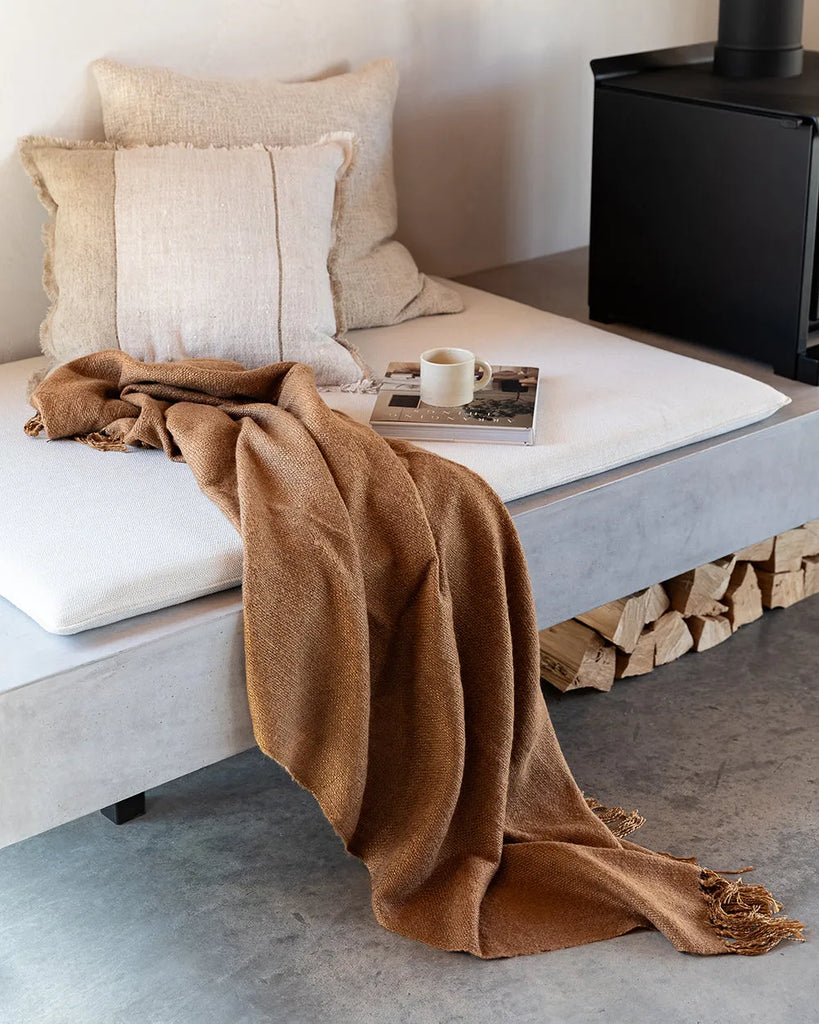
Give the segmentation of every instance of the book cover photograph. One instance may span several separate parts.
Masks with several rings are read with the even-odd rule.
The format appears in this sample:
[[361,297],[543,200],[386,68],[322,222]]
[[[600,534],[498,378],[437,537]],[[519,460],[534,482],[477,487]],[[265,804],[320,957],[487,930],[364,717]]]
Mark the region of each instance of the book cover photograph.
[[535,436],[535,419],[539,372],[537,367],[507,366],[493,366],[491,383],[475,393],[472,401],[465,405],[449,407],[425,405],[420,398],[420,364],[416,362],[391,362],[386,371],[370,420],[370,425],[384,436],[416,440],[465,441],[479,443],[533,444]]

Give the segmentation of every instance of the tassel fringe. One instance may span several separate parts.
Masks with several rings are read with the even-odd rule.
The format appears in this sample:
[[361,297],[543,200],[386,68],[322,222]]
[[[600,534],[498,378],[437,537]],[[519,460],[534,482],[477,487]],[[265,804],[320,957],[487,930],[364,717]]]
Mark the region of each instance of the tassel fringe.
[[26,435],[37,438],[44,428],[42,421],[40,412],[36,412],[24,425],[24,431]]
[[[708,869],[700,869],[700,887],[707,904],[709,920],[717,935],[724,940],[728,952],[748,956],[763,955],[785,940],[804,942],[803,925],[800,921],[776,917],[784,909],[763,885],[745,885],[741,879],[731,881]],[[609,808],[593,798],[585,797],[587,805],[618,839],[622,839],[643,825],[646,820],[636,811],[626,811],[621,807]],[[664,854],[673,859],[695,864],[698,858],[679,858]],[[725,872],[725,874],[738,874],[742,872]],[[754,868],[741,869],[746,872]]]
[[708,906],[709,919],[716,932],[725,942],[727,949],[733,953],[750,956],[765,954],[783,940],[804,942],[803,925],[799,921],[773,917],[784,909],[762,885],[744,885],[742,881],[730,881],[707,869],[702,869],[700,876],[700,885]]
[[99,451],[115,451],[128,452],[128,447],[120,439],[108,436],[101,433],[93,433],[86,435],[78,435],[71,438],[73,440],[79,442]]
[[[117,451],[128,452],[128,447],[121,439],[109,436],[103,433],[96,432],[85,435],[76,435],[70,439],[86,445],[96,450],[105,451]],[[24,424],[24,431],[28,436],[35,437],[39,436],[45,428],[39,411]]]
[[596,799],[587,797],[585,799],[588,806],[609,829],[616,838],[624,838],[644,825],[646,819],[636,811],[627,811],[621,807],[608,807],[600,803]]

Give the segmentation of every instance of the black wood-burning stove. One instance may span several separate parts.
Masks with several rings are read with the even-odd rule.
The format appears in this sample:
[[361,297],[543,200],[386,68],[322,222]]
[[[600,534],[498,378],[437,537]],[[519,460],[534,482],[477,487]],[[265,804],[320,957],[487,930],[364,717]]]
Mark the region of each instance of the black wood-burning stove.
[[631,323],[768,362],[778,374],[819,384],[819,254],[817,250],[817,216],[819,212],[819,53],[803,53],[801,43],[803,0],[721,0],[719,43],[598,60],[592,64],[596,82],[595,99],[589,302],[593,320]]

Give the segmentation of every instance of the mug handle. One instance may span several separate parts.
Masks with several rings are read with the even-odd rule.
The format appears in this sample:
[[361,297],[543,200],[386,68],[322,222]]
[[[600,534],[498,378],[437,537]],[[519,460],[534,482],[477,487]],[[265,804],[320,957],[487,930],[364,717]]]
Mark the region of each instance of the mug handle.
[[476,357],[475,362],[476,369],[481,371],[481,376],[475,384],[473,391],[476,392],[486,387],[492,379],[492,368],[490,364],[484,360]]

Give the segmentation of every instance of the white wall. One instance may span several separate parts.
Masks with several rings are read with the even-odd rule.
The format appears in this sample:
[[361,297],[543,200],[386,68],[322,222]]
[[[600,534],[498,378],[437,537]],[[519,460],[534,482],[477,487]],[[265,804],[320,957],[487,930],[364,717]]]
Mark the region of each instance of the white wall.
[[804,41],[805,47],[814,50],[819,49],[819,0],[805,0]]
[[45,302],[40,285],[40,207],[14,153],[16,137],[36,132],[71,137],[101,137],[100,106],[86,65],[102,54],[129,62],[162,64],[192,73],[232,76],[306,77],[333,67],[340,70],[386,54],[397,58],[403,75],[396,120],[396,153],[402,237],[410,245],[423,269],[450,275],[583,245],[587,234],[592,83],[588,62],[593,57],[704,40],[715,36],[717,0],[71,0],[0,0],[0,361],[33,354]]

